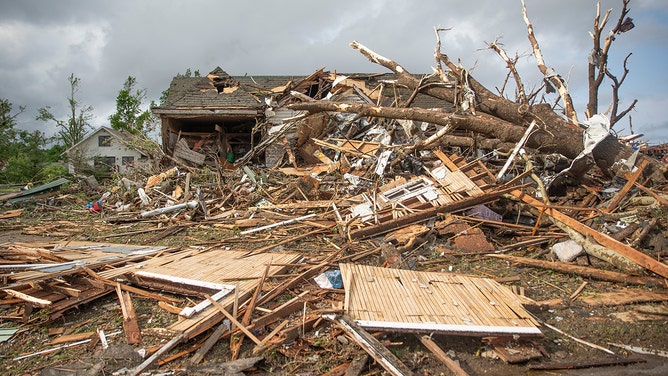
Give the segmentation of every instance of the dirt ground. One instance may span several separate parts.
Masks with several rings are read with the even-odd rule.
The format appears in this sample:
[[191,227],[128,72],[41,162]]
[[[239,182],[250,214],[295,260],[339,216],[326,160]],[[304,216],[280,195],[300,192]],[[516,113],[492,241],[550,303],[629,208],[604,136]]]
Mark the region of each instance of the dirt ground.
[[[481,337],[468,337],[433,335],[432,339],[470,375],[668,375],[668,359],[659,356],[638,354],[610,345],[615,343],[668,351],[667,316],[659,316],[628,322],[616,318],[613,314],[633,310],[633,305],[591,307],[576,299],[570,303],[568,297],[586,280],[580,276],[568,275],[538,268],[525,267],[479,255],[444,255],[434,252],[440,240],[435,238],[417,257],[416,269],[439,266],[446,270],[473,275],[493,277],[520,277],[507,285],[524,289],[526,296],[536,301],[562,298],[566,303],[543,309],[531,308],[538,319],[566,333],[562,334],[545,326],[541,327],[544,337],[533,339],[533,346],[544,349],[544,355],[539,359],[517,364],[508,364],[495,357]],[[112,294],[67,312],[64,318],[47,324],[25,325],[10,339],[0,344],[0,368],[5,375],[107,375],[140,362],[137,351],[164,343],[165,339],[147,335],[141,346],[128,347],[122,334],[109,338],[110,348],[102,352],[101,347],[77,346],[20,360],[13,358],[51,348],[48,328],[64,327],[74,333],[93,331],[102,328],[107,334],[122,330],[122,316],[116,295]],[[17,242],[65,242],[69,240],[82,240],[137,244],[145,244],[151,235],[144,234],[102,238],[104,234],[129,232],[148,225],[139,223],[129,226],[110,225],[103,216],[87,214],[78,201],[73,199],[70,205],[56,209],[27,205],[21,217],[0,221],[0,243]],[[264,360],[245,374],[344,375],[335,368],[365,354],[354,341],[347,337],[335,325],[324,324],[283,347],[267,349],[262,355]],[[414,334],[376,333],[378,339],[417,375],[449,375],[454,374],[420,343]],[[162,239],[156,244],[173,246],[214,245],[222,239],[236,235],[210,225],[190,226],[174,235]],[[150,299],[133,297],[141,329],[164,327],[177,319]],[[530,366],[547,363],[572,364],[612,360],[636,360],[641,362],[628,365],[542,371],[530,370]],[[620,284],[587,279],[586,294],[629,289],[652,289],[666,291],[659,288],[626,286]],[[230,360],[229,339],[218,342],[205,358],[204,364],[222,363]],[[186,356],[160,366],[150,374],[204,374],[185,370]],[[361,374],[366,375],[387,374],[382,368],[369,357]],[[287,246],[286,250],[307,253],[321,245],[305,242]],[[546,253],[542,247],[528,247],[512,254],[530,257]],[[576,342],[573,337],[613,350],[612,355]],[[246,341],[238,358],[251,357],[252,346]],[[199,341],[192,341],[178,346],[174,353],[186,350]],[[371,264],[378,263],[376,255],[358,261]],[[591,260],[594,266],[604,268],[604,263]],[[666,303],[650,303],[645,305],[662,306]],[[4,324],[12,320],[2,319]]]

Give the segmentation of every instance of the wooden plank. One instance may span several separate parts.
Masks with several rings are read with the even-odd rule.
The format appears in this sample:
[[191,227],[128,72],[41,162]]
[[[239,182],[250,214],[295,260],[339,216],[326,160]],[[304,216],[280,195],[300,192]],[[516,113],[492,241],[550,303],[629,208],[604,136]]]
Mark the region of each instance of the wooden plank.
[[510,188],[501,188],[493,192],[485,193],[472,197],[465,198],[448,204],[430,208],[406,215],[406,216],[374,226],[367,226],[357,230],[350,231],[348,237],[352,239],[361,239],[378,235],[435,217],[440,213],[447,213],[465,209],[473,206],[490,202],[505,194],[516,188],[508,187]]
[[571,228],[586,237],[590,237],[600,244],[621,255],[633,261],[639,265],[665,278],[668,278],[668,265],[656,260],[649,256],[625,244],[620,242],[609,236],[593,229],[562,213],[555,209],[548,207],[546,209],[544,203],[526,194],[519,190],[514,190],[509,193],[521,201],[534,207],[539,210],[545,208],[544,214],[549,216]]
[[[122,290],[126,291],[159,301],[162,301],[168,303],[178,303],[182,301],[181,299],[174,298],[150,292],[136,287],[123,284],[120,284]],[[99,283],[94,287],[102,288],[106,285],[110,286],[114,286],[118,283],[102,277],[98,274],[89,268],[85,268],[84,271],[93,277]]]
[[37,298],[21,292],[10,289],[5,289],[1,291],[3,291],[9,295],[30,303],[42,308],[49,307],[53,302],[49,300]]
[[605,281],[636,285],[655,286],[665,286],[665,280],[660,278],[637,276],[628,274],[582,266],[563,262],[540,260],[516,256],[497,254],[490,254],[485,256],[502,259],[515,263],[548,269],[558,271],[564,273],[579,275],[588,278]]
[[627,182],[622,188],[613,198],[608,205],[604,210],[609,213],[613,212],[617,207],[621,201],[626,195],[643,172],[644,168],[648,165],[649,161],[648,159],[643,159],[635,172],[632,173],[627,176]]
[[55,345],[63,343],[74,342],[89,339],[95,336],[97,336],[97,332],[86,332],[84,333],[80,333],[65,335],[56,338],[49,343],[51,345]]
[[596,367],[608,367],[625,365],[637,363],[643,363],[647,360],[638,358],[622,358],[617,357],[610,359],[592,360],[556,362],[533,364],[528,365],[529,370],[541,370],[546,371],[553,370],[580,369]]
[[423,345],[428,349],[444,364],[453,372],[455,376],[468,376],[468,373],[459,366],[459,364],[450,358],[431,338],[432,337],[421,335],[423,336],[417,336]]
[[227,311],[221,304],[214,300],[213,300],[211,296],[207,295],[206,294],[206,298],[211,302],[211,304],[215,307],[222,313],[238,328],[247,336],[257,344],[255,345],[260,345],[262,342],[251,332],[243,325],[236,320],[236,318],[229,313]]
[[121,307],[124,320],[123,325],[127,340],[127,343],[131,345],[141,343],[142,338],[141,333],[130,295],[129,293],[121,290],[120,282],[116,284],[116,290]]
[[655,302],[668,301],[668,293],[651,291],[636,289],[626,289],[621,291],[604,293],[600,293],[589,295],[584,295],[580,296],[579,301],[592,306],[604,305],[608,306],[621,305],[645,302]]
[[166,353],[179,344],[185,337],[185,335],[181,333],[173,338],[147,359],[139,365],[129,370],[129,375],[133,376],[137,376],[147,369],[160,358]]
[[335,319],[342,329],[364,350],[373,358],[387,371],[391,374],[396,376],[413,375],[413,372],[405,365],[391,352],[385,347],[374,337],[365,330],[360,327],[351,319],[345,316],[340,316]]
[[54,283],[50,283],[48,284],[49,288],[53,290],[72,297],[77,297],[81,295],[81,290],[79,289],[69,287],[60,285],[61,284]]
[[192,150],[189,148],[185,139],[181,138],[177,142],[175,146],[173,156],[176,158],[191,162],[199,166],[203,164],[206,156],[202,154]]
[[216,329],[207,339],[204,343],[198,350],[196,354],[188,360],[188,364],[193,365],[200,363],[208,352],[218,341],[222,336],[224,332],[229,329],[225,323],[219,325]]

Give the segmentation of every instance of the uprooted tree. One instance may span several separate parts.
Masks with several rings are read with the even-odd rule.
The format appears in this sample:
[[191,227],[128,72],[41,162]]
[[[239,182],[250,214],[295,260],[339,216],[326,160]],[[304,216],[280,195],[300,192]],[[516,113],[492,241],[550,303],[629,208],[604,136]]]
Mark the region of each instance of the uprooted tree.
[[[454,63],[441,49],[440,33],[444,29],[436,29],[437,43],[434,54],[437,66],[435,73],[428,77],[420,78],[410,73],[398,63],[379,54],[355,41],[350,44],[372,62],[387,68],[397,75],[397,85],[452,103],[454,110],[450,112],[404,107],[387,107],[328,101],[309,101],[288,105],[290,109],[307,111],[311,114],[326,111],[342,112],[374,117],[423,121],[446,126],[437,136],[444,138],[449,130],[462,129],[504,142],[516,143],[520,140],[531,123],[535,121],[537,128],[528,139],[526,146],[542,153],[559,153],[570,159],[577,158],[584,150],[583,137],[587,127],[579,122],[564,79],[545,63],[523,0],[522,13],[527,26],[528,36],[539,69],[544,76],[544,83],[536,92],[527,95],[514,63],[496,42],[489,45],[505,60],[518,88],[515,100],[506,99],[502,93],[496,94],[481,84],[463,67]],[[628,56],[624,61],[624,72],[620,79],[613,75],[608,68],[608,53],[615,36],[631,29],[633,25],[631,19],[627,17],[629,0],[623,0],[623,7],[618,22],[605,39],[602,48],[600,38],[611,11],[608,11],[601,21],[600,4],[594,22],[594,31],[591,35],[594,42],[594,49],[589,64],[589,78],[590,94],[586,114],[590,116],[598,113],[598,93],[604,78],[612,80],[613,100],[609,117],[611,126],[628,113],[636,104],[636,99],[624,111],[619,111],[618,91],[628,72],[627,64]],[[573,173],[576,179],[595,163],[605,174],[612,175],[616,173],[622,161],[632,156],[635,151],[621,143],[609,132],[585,158],[587,162],[585,167],[579,166]],[[645,170],[645,175],[664,181],[662,166],[656,161],[649,158],[649,165]],[[555,111],[556,105],[546,103],[544,94],[539,101],[537,96],[541,90],[558,93],[557,103],[562,103],[562,114]],[[410,150],[433,147],[436,143],[432,140],[420,144]],[[648,158],[640,155],[639,159]]]

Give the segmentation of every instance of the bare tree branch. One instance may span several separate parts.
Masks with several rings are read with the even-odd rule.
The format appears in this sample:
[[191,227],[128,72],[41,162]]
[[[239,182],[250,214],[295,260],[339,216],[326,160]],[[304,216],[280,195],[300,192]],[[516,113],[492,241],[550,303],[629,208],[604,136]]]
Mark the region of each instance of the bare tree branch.
[[618,115],[619,97],[619,89],[623,83],[626,78],[629,71],[627,66],[628,60],[632,54],[630,52],[624,60],[623,65],[624,72],[619,80],[611,73],[606,68],[606,75],[613,81],[612,88],[612,106],[610,116],[610,121],[611,127],[622,118],[635,107],[636,102],[637,104],[637,99],[633,100],[629,107],[620,113]]
[[[527,98],[523,84],[515,65],[520,57],[516,54],[513,60],[510,59],[506,52],[499,44],[498,39],[490,43],[488,43],[488,47],[493,50],[505,61],[507,66],[509,70],[512,74],[515,80],[517,87],[519,98],[519,103],[528,103]],[[505,81],[504,86],[505,88]]]
[[[589,33],[593,41],[593,47],[589,57],[588,70],[589,96],[585,116],[590,117],[599,112],[599,91],[608,68],[608,54],[616,35],[628,31],[633,25],[630,18],[627,17],[630,10],[628,7],[630,0],[623,0],[623,4],[621,12],[616,24],[610,31],[605,38],[603,44],[601,44],[601,39],[603,31],[613,9],[608,9],[601,21],[600,3],[597,3],[597,13],[593,25],[593,31]],[[611,125],[615,123],[611,120]]]
[[544,59],[537,40],[534,34],[533,27],[528,17],[525,2],[526,1],[522,0],[522,12],[524,20],[527,26],[528,38],[532,46],[537,63],[539,69],[550,83],[554,85],[564,104],[564,108],[565,116],[569,119],[571,123],[577,125],[578,123],[577,115],[575,110],[569,93],[564,81],[553,69],[546,66]]

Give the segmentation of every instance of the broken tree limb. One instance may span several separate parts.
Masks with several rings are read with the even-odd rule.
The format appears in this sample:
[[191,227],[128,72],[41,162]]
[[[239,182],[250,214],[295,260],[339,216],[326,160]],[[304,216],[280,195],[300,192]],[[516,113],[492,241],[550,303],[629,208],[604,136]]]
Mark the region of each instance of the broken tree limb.
[[243,371],[256,366],[256,364],[263,360],[263,357],[254,357],[250,358],[246,358],[222,363],[215,363],[203,365],[202,366],[190,365],[186,368],[187,374],[196,375],[196,374],[205,375],[224,375],[233,376],[244,375]]
[[522,137],[515,146],[513,150],[502,168],[499,172],[496,178],[497,180],[501,180],[504,175],[506,171],[514,160],[517,155],[524,146],[527,140],[531,134],[533,130],[536,125],[536,121],[532,121]]
[[[402,119],[427,122],[444,126],[448,129],[455,127],[485,134],[503,141],[515,142],[519,140],[525,132],[526,128],[509,123],[501,119],[482,114],[478,115],[462,115],[435,110],[416,108],[404,108],[373,106],[365,104],[325,101],[314,101],[291,104],[287,106],[289,109],[307,111],[313,114],[321,112],[330,112],[353,113],[363,116],[370,116],[395,119]],[[428,142],[433,143],[434,139]]]
[[564,273],[579,275],[588,278],[605,281],[648,286],[665,286],[664,279],[649,277],[641,277],[610,271],[609,271],[562,262],[540,260],[516,256],[496,254],[489,254],[488,257],[500,258],[514,263],[543,268],[558,271]]
[[[583,235],[590,237],[600,244],[635,262],[639,265],[665,278],[668,278],[668,265],[658,261],[647,255],[625,244],[618,241],[607,235],[593,229],[566,215],[554,209],[548,207],[545,211],[545,214],[563,223]],[[535,199],[519,190],[513,190],[510,194],[521,201],[534,207],[540,210],[545,205],[540,201]]]
[[[545,103],[529,106],[523,103],[515,103],[496,95],[468,74],[467,81],[475,93],[477,113],[484,112],[487,117],[497,119],[488,124],[486,128],[474,129],[466,121],[456,125],[461,128],[488,135],[503,133],[506,137],[494,137],[511,142],[517,142],[530,122],[534,120],[538,121],[538,128],[543,130],[529,139],[527,146],[533,148],[539,148],[546,153],[557,152],[571,159],[577,157],[584,148],[582,140],[583,129],[572,127],[570,123],[554,112],[549,104]],[[397,84],[414,90],[420,86],[420,80],[397,63],[378,54],[354,40],[350,45],[371,61],[397,73]],[[609,137],[597,153],[596,161],[609,167],[617,160],[628,159],[635,151],[622,144],[614,137]],[[445,85],[425,85],[419,92],[455,104],[458,88]],[[646,176],[651,176],[654,182],[662,182],[666,180],[661,173],[661,164],[657,161],[642,155],[641,159],[649,158],[651,167],[646,172]],[[438,58],[444,61],[455,77],[460,77],[463,71],[444,54],[437,50]],[[481,115],[473,116],[467,117],[475,118]],[[519,127],[516,132],[513,127]],[[372,114],[368,116],[382,116]]]
[[659,205],[666,206],[668,206],[668,200],[667,200],[651,190],[635,181],[634,185],[641,190],[649,195],[657,201]]
[[534,55],[536,59],[538,67],[541,72],[550,83],[555,86],[564,104],[564,109],[565,115],[573,125],[577,126],[578,123],[577,114],[574,108],[572,100],[564,81],[554,70],[546,65],[539,45],[534,33],[533,26],[528,17],[525,1],[522,0],[522,15],[527,27],[528,37],[532,47]]
[[638,273],[644,269],[632,260],[607,247],[603,246],[592,240],[589,236],[585,236],[563,223],[552,218],[550,218],[556,226],[562,230],[574,241],[581,246],[582,246],[586,253],[609,263],[622,271],[629,273]]
[[[496,52],[505,61],[507,66],[514,78],[517,87],[519,98],[520,103],[528,103],[527,96],[525,92],[524,86],[515,65],[519,58],[517,53],[514,60],[511,60],[504,49],[501,46],[499,46],[498,39],[488,45],[488,47]],[[499,94],[503,95],[503,91]]]
[[654,218],[650,219],[649,221],[643,228],[640,233],[637,237],[631,244],[631,246],[636,247],[640,245],[643,241],[650,233],[656,226],[659,222],[659,218]]

